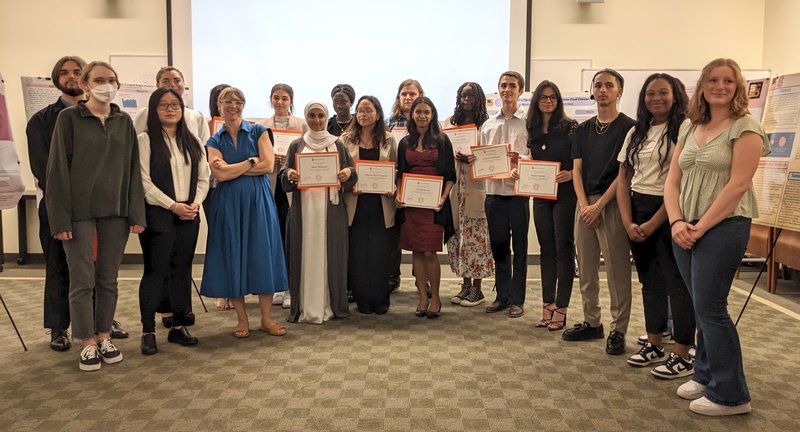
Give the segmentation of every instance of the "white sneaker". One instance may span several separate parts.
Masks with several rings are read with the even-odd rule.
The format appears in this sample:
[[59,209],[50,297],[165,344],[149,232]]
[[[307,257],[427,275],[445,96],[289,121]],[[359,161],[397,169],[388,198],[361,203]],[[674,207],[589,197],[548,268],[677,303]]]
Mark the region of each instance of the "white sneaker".
[[290,291],[285,291],[282,303],[282,308],[285,309],[289,309],[291,306],[291,298],[289,292]]
[[85,371],[93,371],[101,369],[102,362],[100,354],[97,345],[85,345],[80,354],[80,361],[79,366],[80,370]]
[[749,413],[752,409],[749,402],[739,405],[731,406],[719,404],[712,401],[703,396],[691,402],[689,406],[690,410],[698,414],[709,416],[723,416]]
[[99,348],[100,353],[102,357],[103,362],[110,364],[121,362],[123,360],[123,356],[121,352],[115,346],[111,341],[111,339],[104,339],[100,341]]
[[274,293],[272,301],[273,306],[274,305],[282,305],[282,304],[284,300],[284,294],[285,292],[281,291],[283,292],[278,292]]
[[643,367],[655,363],[664,362],[666,359],[666,355],[663,348],[655,346],[648,342],[639,350],[639,352],[629,357],[627,361],[629,365],[636,367]]
[[658,378],[665,379],[673,379],[693,375],[693,360],[686,361],[678,355],[673,352],[669,356],[665,364],[658,366],[651,370],[652,375]]
[[683,399],[692,400],[704,397],[706,386],[694,380],[690,380],[680,386],[677,390],[677,395]]

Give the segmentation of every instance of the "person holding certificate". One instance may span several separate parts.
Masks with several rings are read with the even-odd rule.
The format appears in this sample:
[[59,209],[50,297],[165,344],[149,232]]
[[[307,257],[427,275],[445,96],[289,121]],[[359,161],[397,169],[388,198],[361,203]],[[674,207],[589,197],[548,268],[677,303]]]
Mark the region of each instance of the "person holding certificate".
[[327,128],[328,132],[336,136],[341,136],[352,122],[353,116],[350,111],[355,100],[355,90],[350,84],[337,84],[331,91],[331,98],[335,113],[328,121]]
[[272,294],[286,289],[288,283],[275,203],[270,192],[267,175],[273,171],[274,160],[269,128],[242,120],[242,114],[245,103],[244,94],[234,86],[221,91],[219,103],[225,126],[211,137],[207,145],[208,158],[213,175],[219,182],[209,214],[208,238],[201,290],[202,295],[214,298],[229,298],[239,321],[232,334],[239,339],[251,335],[244,299],[245,295],[258,295],[261,314],[260,330],[276,336],[283,336],[287,330],[271,317]]
[[[441,132],[435,106],[429,98],[423,96],[415,100],[411,107],[411,117],[409,121],[409,135],[403,138],[398,147],[398,179],[402,182],[402,175],[406,173],[443,177],[444,184],[436,209],[407,207],[400,196],[396,200],[397,204],[402,210],[398,216],[400,220],[400,232],[399,245],[401,249],[412,251],[413,263],[413,273],[415,277],[420,299],[416,312],[417,317],[438,318],[442,309],[439,293],[441,267],[436,253],[442,250],[443,241],[447,242],[455,231],[449,199],[450,191],[456,179],[453,150],[449,138]],[[426,293],[426,281],[430,283],[431,289],[430,302]]]
[[719,58],[704,66],[689,105],[689,117],[692,123],[687,132],[679,136],[664,189],[664,199],[672,234],[674,255],[682,276],[692,296],[697,325],[697,349],[692,379],[679,387],[677,393],[679,397],[690,400],[689,409],[695,413],[711,416],[723,416],[751,412],[750,396],[744,373],[741,347],[736,327],[729,315],[726,303],[734,276],[743,258],[748,241],[752,219],[759,216],[752,180],[761,157],[770,154],[769,141],[758,119],[749,114],[746,82],[737,63],[730,59]]
[[572,181],[572,163],[571,153],[574,133],[578,123],[565,115],[560,91],[555,83],[545,80],[536,87],[527,116],[528,144],[533,160],[560,162],[560,169],[555,179],[558,184],[556,200],[533,197],[534,223],[540,247],[540,263],[541,269],[543,310],[542,319],[535,325],[553,331],[561,330],[565,326],[568,308],[570,301],[575,273],[574,222],[575,209],[577,200]]
[[[352,291],[359,312],[366,314],[373,313],[384,314],[388,311],[390,303],[389,275],[391,252],[398,247],[394,228],[396,209],[393,190],[383,194],[365,193],[354,189],[345,193],[344,197],[348,215],[349,232],[348,286]],[[383,111],[379,100],[373,96],[362,96],[356,106],[356,119],[340,138],[354,161],[375,161],[397,163],[397,145],[392,135],[385,129]],[[395,165],[383,165],[390,170],[392,175],[386,177],[394,190],[394,175]]]
[[200,225],[199,210],[208,189],[210,170],[203,147],[188,126],[183,116],[184,107],[182,97],[174,88],[160,87],[150,96],[146,131],[138,135],[138,144],[148,229],[139,235],[144,261],[144,272],[139,289],[139,297],[142,327],[141,352],[147,356],[157,353],[155,326],[155,313],[163,298],[167,299],[171,311],[168,341],[186,346],[198,344],[198,339],[190,335],[187,327],[194,324],[194,315],[191,311],[191,268]]
[[[293,88],[287,84],[279,83],[273,86],[270,93],[270,103],[274,110],[274,115],[259,122],[264,126],[273,130],[297,131],[304,133],[309,130],[305,120],[292,114],[294,110],[293,100],[294,96]],[[286,223],[290,205],[287,194],[276,176],[270,176],[270,186],[274,195],[279,221],[281,237],[285,244],[286,238]],[[277,292],[273,299],[273,304],[281,304],[284,309],[289,308],[291,301],[289,291]],[[276,171],[285,165],[285,155],[275,154],[275,163]]]
[[[462,289],[451,299],[452,303],[467,307],[479,305],[485,301],[481,288],[481,279],[494,275],[494,261],[491,255],[488,230],[484,206],[485,196],[485,182],[472,179],[468,155],[456,150],[457,180],[450,194],[455,228],[455,233],[447,243],[451,269],[457,276],[463,278]],[[478,130],[488,118],[485,101],[486,97],[481,86],[473,82],[468,82],[461,85],[457,91],[456,104],[453,116],[447,118],[443,123],[445,128],[457,126],[474,125]],[[477,145],[476,141],[469,145]]]
[[[651,371],[657,378],[672,379],[692,375],[693,363],[688,350],[694,345],[695,321],[691,296],[679,272],[672,250],[672,243],[663,196],[663,189],[670,163],[680,131],[686,132],[690,123],[686,118],[688,99],[681,82],[669,75],[658,73],[648,76],[639,94],[636,124],[629,132],[617,159],[620,163],[617,187],[617,200],[623,224],[626,229],[642,289],[647,340],[637,354],[630,357],[627,362],[635,368],[665,362]],[[668,358],[665,353],[661,335],[667,330],[670,310],[673,318],[672,336],[675,343]]]
[[[494,313],[506,310],[509,317],[514,318],[523,316],[526,286],[527,268],[527,245],[530,214],[529,197],[514,195],[514,179],[486,179],[486,191],[485,210],[492,254],[495,261],[495,268],[497,295],[493,303],[485,308],[487,313]],[[501,111],[495,116],[486,121],[481,128],[481,145],[507,144],[511,146],[509,157],[514,166],[520,158],[529,159],[529,151],[527,147],[527,132],[524,109],[519,107],[519,98],[524,88],[524,77],[516,71],[507,71],[502,73],[498,81],[498,89],[502,102]],[[470,156],[470,161],[474,160],[474,156]],[[511,252],[513,244],[513,261]]]
[[[284,190],[292,193],[292,206],[288,221],[286,246],[289,275],[289,288],[292,298],[289,321],[321,324],[333,318],[343,318],[349,316],[347,294],[348,236],[348,216],[342,192],[351,190],[357,179],[351,156],[341,142],[327,131],[328,110],[323,102],[313,101],[305,106],[305,117],[310,130],[290,144],[284,166],[280,174],[280,180]],[[319,185],[300,184],[307,179],[304,169],[320,169],[318,178],[331,177],[336,185]],[[304,161],[320,159],[319,166]],[[319,154],[325,158],[315,158],[314,154]]]

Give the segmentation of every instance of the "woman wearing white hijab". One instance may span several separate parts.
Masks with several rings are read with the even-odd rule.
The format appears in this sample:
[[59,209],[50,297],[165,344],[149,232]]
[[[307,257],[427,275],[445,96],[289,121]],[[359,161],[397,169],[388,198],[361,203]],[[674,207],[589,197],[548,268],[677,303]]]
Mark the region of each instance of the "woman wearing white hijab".
[[[342,192],[351,190],[356,181],[356,175],[351,157],[342,143],[327,131],[328,110],[323,102],[311,101],[305,108],[305,118],[310,130],[290,144],[280,178],[284,191],[292,193],[286,238],[286,251],[288,259],[289,289],[292,298],[289,321],[296,322],[322,323],[332,318],[342,318],[349,315],[347,297],[348,220]],[[340,169],[338,175],[340,186],[302,189],[296,188],[299,177],[295,164],[295,154],[334,152],[339,153]]]

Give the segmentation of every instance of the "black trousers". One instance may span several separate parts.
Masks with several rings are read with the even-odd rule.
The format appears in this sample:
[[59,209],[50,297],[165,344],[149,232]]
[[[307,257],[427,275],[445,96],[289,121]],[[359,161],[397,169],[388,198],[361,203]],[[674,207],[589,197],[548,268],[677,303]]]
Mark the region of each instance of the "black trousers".
[[195,323],[191,311],[191,268],[199,231],[199,220],[181,221],[175,216],[173,229],[165,233],[157,232],[148,228],[139,236],[144,258],[144,274],[140,284],[139,293],[140,309],[143,332],[155,332],[155,314],[164,298],[168,298],[170,308],[173,313],[174,326],[187,326]]
[[[487,195],[485,202],[485,211],[492,254],[495,261],[495,274],[497,294],[497,300],[505,304],[523,305],[525,300],[527,269],[527,247],[530,213],[529,198],[516,196]],[[512,270],[512,246],[513,248],[513,273]]]
[[556,307],[561,308],[568,307],[570,302],[575,272],[574,220],[577,200],[575,193],[559,196],[557,200],[533,198],[533,213],[534,223],[540,247],[540,261],[542,280],[542,298],[544,304],[555,303]]
[[[695,329],[695,317],[692,299],[681,275],[673,254],[671,234],[669,225],[666,221],[641,243],[631,242],[631,250],[642,287],[646,332],[662,334],[667,328],[669,305],[671,309],[673,320],[673,336],[676,342],[683,345],[694,345]],[[663,203],[663,197],[633,192],[631,199],[633,223],[640,224],[646,222],[657,212]]]
[[70,325],[69,298],[69,289],[70,283],[68,266],[62,242],[54,238],[50,232],[49,221],[44,199],[42,199],[38,209],[40,225],[39,235],[46,266],[44,294],[44,327],[56,330],[67,330]]

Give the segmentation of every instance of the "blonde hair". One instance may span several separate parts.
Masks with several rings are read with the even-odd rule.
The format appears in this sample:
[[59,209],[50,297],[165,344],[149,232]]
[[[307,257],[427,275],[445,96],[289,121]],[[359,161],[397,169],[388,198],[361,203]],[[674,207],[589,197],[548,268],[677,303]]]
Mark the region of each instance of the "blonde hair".
[[113,67],[109,63],[101,61],[93,61],[88,64],[84,66],[81,72],[80,82],[84,85],[88,86],[89,74],[94,68],[99,66],[104,67],[112,71],[115,77],[118,90],[120,87],[120,81],[117,73]]
[[247,103],[245,97],[242,91],[235,87],[227,87],[221,91],[217,100],[217,104],[220,105],[224,99],[232,97],[239,100],[243,103]]
[[730,103],[730,109],[731,115],[735,118],[739,118],[750,113],[748,109],[748,98],[746,88],[746,83],[739,66],[734,60],[726,58],[718,58],[708,63],[702,70],[700,78],[698,80],[695,91],[690,100],[688,110],[688,116],[693,124],[705,124],[711,121],[710,107],[704,96],[703,87],[704,83],[708,80],[711,72],[714,68],[725,66],[730,67],[733,72],[736,83],[736,91]]
[[421,85],[417,80],[413,79],[407,79],[402,81],[398,87],[396,98],[391,110],[390,118],[398,118],[403,117],[402,108],[401,110],[400,94],[403,88],[407,86],[415,86],[419,92],[418,97],[424,96],[424,92]]

